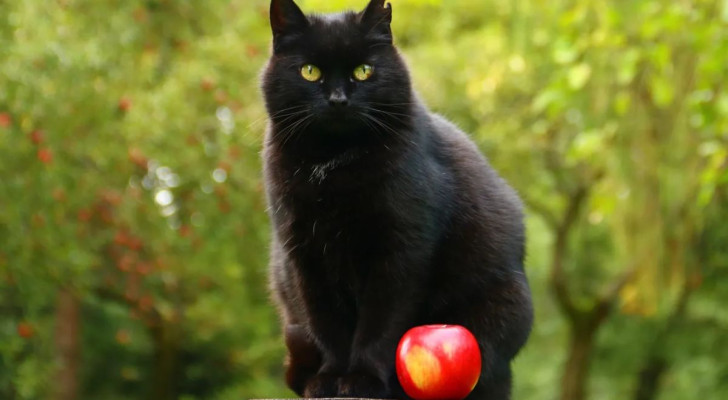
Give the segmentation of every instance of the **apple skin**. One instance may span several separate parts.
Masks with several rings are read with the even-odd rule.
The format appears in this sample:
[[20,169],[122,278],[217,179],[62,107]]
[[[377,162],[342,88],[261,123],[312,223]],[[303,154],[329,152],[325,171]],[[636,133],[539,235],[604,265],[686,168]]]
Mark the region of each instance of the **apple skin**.
[[470,331],[460,325],[426,325],[412,328],[403,336],[397,349],[396,360],[396,370],[399,381],[408,396],[417,400],[461,400],[468,396],[478,382],[481,370],[481,354],[477,341]]

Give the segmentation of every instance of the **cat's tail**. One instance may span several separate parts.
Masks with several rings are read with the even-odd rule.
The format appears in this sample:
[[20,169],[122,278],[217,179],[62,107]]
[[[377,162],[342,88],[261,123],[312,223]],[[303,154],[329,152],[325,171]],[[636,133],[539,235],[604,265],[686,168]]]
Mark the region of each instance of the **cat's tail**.
[[287,385],[296,393],[300,396],[303,396],[304,389],[307,381],[317,373],[322,364],[321,354],[318,348],[304,327],[296,324],[292,324],[285,327],[285,342],[288,349],[288,355],[286,363],[287,368],[285,377]]

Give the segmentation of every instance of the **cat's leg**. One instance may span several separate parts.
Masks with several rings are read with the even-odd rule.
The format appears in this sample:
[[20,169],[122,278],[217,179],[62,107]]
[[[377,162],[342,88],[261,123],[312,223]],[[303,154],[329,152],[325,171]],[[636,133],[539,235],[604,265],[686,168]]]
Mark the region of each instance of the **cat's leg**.
[[[304,300],[293,265],[287,258],[277,239],[274,234],[272,244],[272,251],[270,269],[271,287],[281,314],[287,352],[285,380],[289,388],[300,396],[304,396],[308,383],[318,372],[322,364],[322,354],[311,333]],[[336,388],[335,381],[330,385],[335,393]]]
[[304,396],[305,383],[315,375],[316,375],[321,366],[321,353],[313,340],[310,336],[305,326],[298,324],[290,324],[285,327],[285,341],[288,351],[288,355],[286,363],[286,373],[285,377],[287,385],[296,393],[300,396]]
[[321,356],[321,364],[316,374],[308,378],[304,386],[303,395],[308,398],[329,398],[338,396],[338,383],[340,379],[347,371],[353,333],[354,322],[352,318],[353,312],[349,312],[339,307],[343,303],[334,295],[335,291],[325,287],[310,287],[304,290],[308,310],[309,320],[312,336]]
[[484,288],[482,300],[451,310],[450,314],[455,318],[449,322],[463,325],[472,331],[480,346],[482,359],[482,373],[478,384],[467,400],[510,400],[511,380],[510,362],[524,344],[530,332],[532,321],[532,309],[528,287],[525,280],[514,277]]
[[511,397],[511,390],[512,382],[510,365],[508,361],[502,362],[492,363],[492,370],[487,373],[483,373],[478,383],[471,393],[466,398],[466,400],[509,400]]
[[[329,304],[331,299],[322,295],[332,291],[317,287],[311,287],[304,291],[306,283],[301,280],[301,275],[296,272],[296,266],[289,261],[274,236],[271,269],[271,286],[282,316],[286,344],[288,351],[286,374],[286,382],[291,389],[301,397],[331,397],[336,396],[339,378],[347,369],[348,345],[343,347],[340,343],[351,343],[351,333],[347,340],[338,340],[334,334],[337,332]],[[313,299],[305,293],[316,293]],[[335,360],[345,360],[340,362]]]
[[347,397],[376,398],[391,398],[402,393],[398,386],[392,387],[393,378],[396,374],[394,369],[396,348],[402,335],[411,327],[414,322],[417,309],[423,296],[423,290],[429,273],[427,268],[422,268],[422,253],[417,252],[407,257],[405,252],[399,252],[396,260],[391,259],[370,267],[368,280],[358,308],[359,314],[353,341],[348,373],[340,379],[338,396]]

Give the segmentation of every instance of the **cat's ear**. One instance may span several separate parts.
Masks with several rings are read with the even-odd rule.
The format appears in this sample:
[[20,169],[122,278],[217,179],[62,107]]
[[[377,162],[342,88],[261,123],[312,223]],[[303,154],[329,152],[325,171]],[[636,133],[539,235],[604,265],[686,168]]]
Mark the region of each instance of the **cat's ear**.
[[274,40],[283,35],[298,33],[308,26],[308,21],[301,9],[297,6],[293,0],[272,0],[270,8],[270,20],[271,26],[274,36]]
[[365,10],[360,13],[360,23],[368,36],[373,36],[380,37],[391,42],[392,38],[391,26],[392,14],[392,8],[391,3],[386,2],[386,0],[371,0]]

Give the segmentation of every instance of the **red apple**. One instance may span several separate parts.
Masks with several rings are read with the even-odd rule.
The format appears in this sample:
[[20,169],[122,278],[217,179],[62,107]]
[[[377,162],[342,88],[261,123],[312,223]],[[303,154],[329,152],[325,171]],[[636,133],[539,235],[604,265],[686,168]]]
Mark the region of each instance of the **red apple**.
[[396,370],[400,382],[407,395],[417,400],[460,400],[465,398],[473,389],[477,383],[481,372],[481,356],[478,344],[472,333],[462,326],[454,325],[427,325],[412,328],[401,338],[396,355]]

